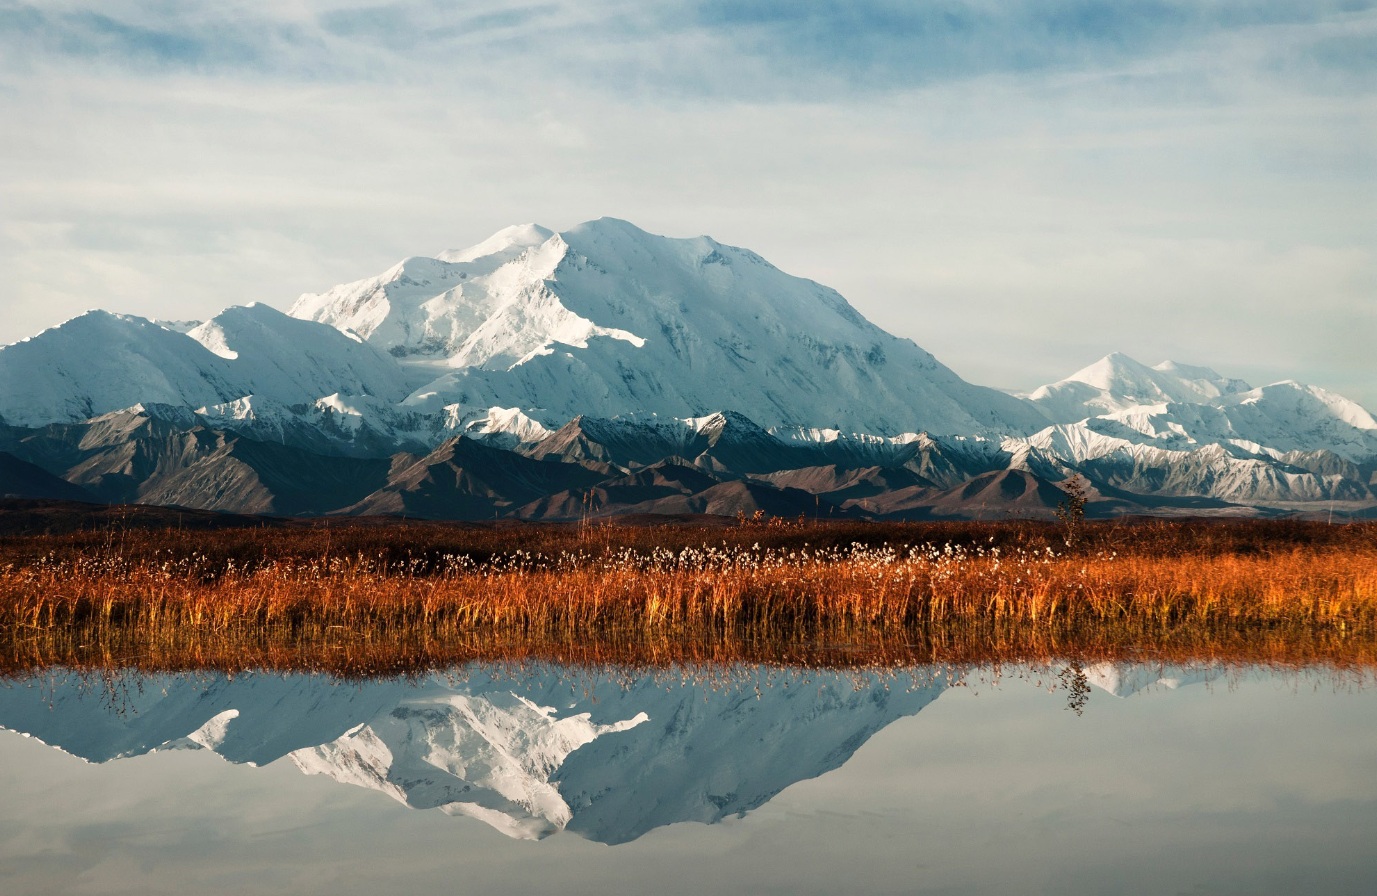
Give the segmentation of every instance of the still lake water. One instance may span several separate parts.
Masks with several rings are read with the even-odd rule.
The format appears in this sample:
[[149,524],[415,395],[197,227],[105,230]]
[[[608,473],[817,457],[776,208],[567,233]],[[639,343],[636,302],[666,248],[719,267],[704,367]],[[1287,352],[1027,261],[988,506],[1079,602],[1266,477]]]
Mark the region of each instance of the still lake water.
[[409,680],[339,682],[319,675],[123,675],[108,681],[58,671],[0,684],[0,822],[0,893],[686,893],[1377,893],[1377,691],[1370,679],[1330,672],[1102,665],[1083,669],[915,669],[898,675],[744,668],[695,674],[471,667]]

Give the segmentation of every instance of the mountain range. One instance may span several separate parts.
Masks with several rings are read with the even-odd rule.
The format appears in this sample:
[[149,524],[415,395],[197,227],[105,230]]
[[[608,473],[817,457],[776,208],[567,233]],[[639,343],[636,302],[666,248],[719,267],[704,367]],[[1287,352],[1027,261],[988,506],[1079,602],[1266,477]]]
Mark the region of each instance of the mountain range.
[[233,307],[205,322],[161,322],[95,310],[0,351],[0,495],[113,503],[143,503],[258,514],[389,514],[426,517],[571,519],[627,513],[822,516],[905,518],[1049,516],[1062,498],[1058,485],[1077,473],[1088,482],[1089,513],[1263,514],[1320,512],[1371,516],[1377,506],[1377,419],[1357,404],[1320,388],[1287,381],[1256,387],[1205,368],[1170,362],[1149,366],[1114,353],[1058,382],[1019,396],[968,383],[914,343],[878,329],[832,289],[786,274],[753,253],[705,238],[673,239],[649,234],[624,221],[600,218],[559,234],[533,224],[507,228],[470,249],[405,259],[379,276],[302,296],[287,314],[263,304]]

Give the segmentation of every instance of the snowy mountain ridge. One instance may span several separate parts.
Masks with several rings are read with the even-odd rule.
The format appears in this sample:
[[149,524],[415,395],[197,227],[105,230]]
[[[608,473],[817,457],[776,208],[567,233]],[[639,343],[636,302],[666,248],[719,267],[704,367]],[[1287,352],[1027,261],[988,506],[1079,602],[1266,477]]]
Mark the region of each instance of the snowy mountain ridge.
[[1241,504],[1300,505],[1339,501],[1365,502],[1371,500],[1377,445],[1377,422],[1367,410],[1333,392],[1287,380],[1254,389],[1241,380],[1223,378],[1212,370],[1164,362],[1151,368],[1117,352],[1063,380],[1031,392],[1028,398],[1057,423],[1030,436],[1010,440],[1012,451],[1022,444],[1066,473],[1081,472],[1095,482],[1136,492],[1176,496],[1204,495]]

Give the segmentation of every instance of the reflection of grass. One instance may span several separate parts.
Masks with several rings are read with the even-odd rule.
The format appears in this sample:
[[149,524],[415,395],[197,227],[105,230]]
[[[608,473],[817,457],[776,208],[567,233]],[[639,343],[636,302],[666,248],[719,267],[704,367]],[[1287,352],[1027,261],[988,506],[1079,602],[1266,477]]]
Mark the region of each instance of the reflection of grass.
[[761,525],[730,528],[362,527],[276,531],[101,533],[10,541],[0,547],[0,661],[15,669],[47,664],[130,663],[152,667],[279,668],[380,671],[481,659],[534,658],[597,662],[670,663],[745,660],[831,665],[1013,661],[1075,654],[1094,660],[1149,654],[1161,659],[1377,665],[1377,525],[1328,526],[1296,523],[1086,525],[1079,550],[1067,551],[1057,529],[1031,524],[938,526]]

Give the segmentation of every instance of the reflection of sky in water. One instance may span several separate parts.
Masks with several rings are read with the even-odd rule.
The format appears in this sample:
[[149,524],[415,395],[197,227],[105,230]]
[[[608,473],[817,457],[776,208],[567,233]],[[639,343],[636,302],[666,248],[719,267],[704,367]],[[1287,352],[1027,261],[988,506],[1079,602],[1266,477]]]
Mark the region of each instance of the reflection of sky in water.
[[[223,762],[203,750],[171,751],[92,766],[17,734],[0,734],[0,892],[416,892],[745,892],[1185,892],[1367,893],[1377,874],[1377,695],[1336,685],[1321,676],[1253,676],[1169,689],[1157,685],[1120,700],[1095,687],[1082,717],[1069,712],[1052,674],[1042,687],[1006,674],[996,686],[977,675],[864,740],[842,768],[794,784],[749,814],[713,825],[673,824],[613,848],[564,833],[536,843],[511,840],[480,821],[406,809],[379,793],[303,774],[285,760],[257,769]],[[799,701],[787,736],[826,740],[837,713],[854,720],[870,694],[862,690],[860,703]],[[797,754],[805,766],[822,761],[807,751],[760,745],[773,767]],[[724,698],[690,692],[691,704],[706,696],[705,730],[719,725]],[[762,772],[738,754],[711,758],[704,768]],[[599,702],[603,714],[625,710]]]

